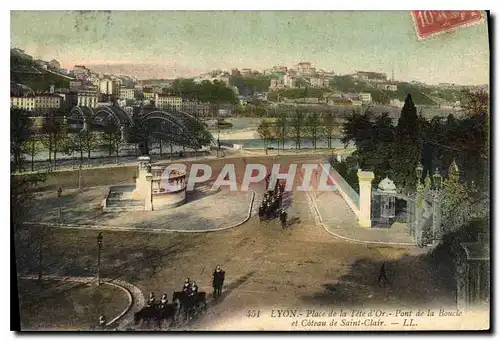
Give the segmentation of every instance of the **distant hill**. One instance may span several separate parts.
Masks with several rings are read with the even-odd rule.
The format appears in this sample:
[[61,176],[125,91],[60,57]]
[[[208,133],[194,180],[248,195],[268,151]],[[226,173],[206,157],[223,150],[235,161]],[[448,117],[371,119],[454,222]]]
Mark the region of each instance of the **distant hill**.
[[330,87],[337,91],[357,93],[361,92],[370,93],[374,102],[382,104],[389,104],[390,100],[396,99],[402,101],[403,101],[408,93],[411,93],[413,100],[416,105],[437,105],[436,101],[429,97],[431,91],[424,87],[404,82],[397,82],[398,90],[395,92],[378,89],[375,84],[361,80],[356,80],[349,76],[336,76],[330,79]]
[[56,88],[68,88],[70,80],[62,76],[48,72],[38,67],[32,57],[24,53],[24,51],[17,49],[11,49],[10,68],[11,81],[25,85],[36,91],[48,91],[51,85],[55,85]]

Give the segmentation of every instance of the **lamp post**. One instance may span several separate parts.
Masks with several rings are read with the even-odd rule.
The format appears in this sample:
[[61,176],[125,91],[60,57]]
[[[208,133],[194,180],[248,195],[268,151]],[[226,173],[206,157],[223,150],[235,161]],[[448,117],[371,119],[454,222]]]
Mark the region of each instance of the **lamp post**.
[[97,237],[98,251],[98,258],[97,269],[98,285],[102,284],[101,283],[100,276],[100,270],[101,256],[101,252],[103,241],[103,237],[102,232],[100,232]]
[[62,188],[59,188],[57,191],[58,200],[59,208],[58,213],[58,217],[60,224],[62,221],[62,211],[61,200]]
[[218,133],[217,142],[217,157],[219,157],[220,153],[220,133],[219,116],[219,112],[218,107],[216,107],[217,113],[216,121],[217,129],[217,135]]
[[442,177],[440,174],[438,169],[436,168],[434,173],[432,177],[434,182],[433,197],[433,243],[435,246],[442,237],[441,224],[441,197]]
[[420,162],[415,169],[416,173],[416,181],[417,179],[416,192],[415,219],[415,240],[417,245],[421,245],[422,241],[421,221],[422,213],[422,196],[424,187],[421,180],[422,178],[423,168]]

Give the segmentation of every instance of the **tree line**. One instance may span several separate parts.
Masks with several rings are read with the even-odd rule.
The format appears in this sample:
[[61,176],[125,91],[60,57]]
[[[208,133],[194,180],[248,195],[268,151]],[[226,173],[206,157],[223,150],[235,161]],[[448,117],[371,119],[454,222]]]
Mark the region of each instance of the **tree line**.
[[15,108],[11,108],[11,154],[12,172],[25,171],[25,156],[29,156],[30,166],[30,170],[34,171],[35,156],[39,153],[44,150],[48,152],[48,160],[51,168],[56,168],[58,156],[67,155],[78,154],[80,164],[84,164],[84,159],[90,160],[92,152],[97,151],[106,150],[109,156],[115,155],[118,161],[120,147],[123,145],[120,128],[116,125],[112,124],[105,125],[101,131],[89,129],[75,132],[71,130],[66,122],[58,119],[53,115],[46,116],[41,126],[37,127],[27,113],[22,110]]
[[[204,125],[200,122],[195,120],[190,120],[190,136],[179,133],[175,135],[169,130],[165,134],[165,129],[160,122],[154,120],[142,122],[138,117],[134,125],[126,129],[126,140],[122,133],[121,128],[113,121],[108,121],[100,128],[89,123],[88,129],[74,130],[69,127],[66,120],[57,119],[55,115],[46,115],[41,126],[36,126],[33,121],[25,111],[15,108],[11,108],[11,172],[17,172],[29,170],[34,171],[35,156],[45,150],[48,154],[49,168],[53,169],[57,168],[57,160],[63,155],[67,156],[71,155],[76,156],[81,167],[86,161],[90,163],[92,153],[102,151],[107,152],[109,158],[115,156],[117,164],[119,160],[121,147],[133,143],[135,150],[148,155],[153,143],[159,144],[161,156],[163,144],[170,144],[170,153],[174,145],[188,146],[195,149],[199,149],[204,145],[211,143],[211,137],[207,132]],[[30,165],[27,169],[26,160]]]
[[225,83],[216,80],[212,82],[205,80],[200,83],[196,83],[193,79],[175,79],[170,88],[166,91],[173,95],[177,95],[185,99],[196,100],[201,102],[216,103],[216,104],[223,103],[236,103],[236,96],[232,89],[228,88]]
[[330,112],[322,115],[315,112],[311,113],[305,112],[283,112],[278,114],[276,120],[263,119],[257,128],[257,132],[267,147],[267,143],[273,141],[277,141],[279,149],[281,144],[283,151],[286,140],[291,139],[295,141],[295,148],[300,150],[303,139],[310,139],[315,150],[319,141],[324,140],[327,142],[327,148],[332,148],[332,141],[339,136],[341,122],[339,117],[334,113]]

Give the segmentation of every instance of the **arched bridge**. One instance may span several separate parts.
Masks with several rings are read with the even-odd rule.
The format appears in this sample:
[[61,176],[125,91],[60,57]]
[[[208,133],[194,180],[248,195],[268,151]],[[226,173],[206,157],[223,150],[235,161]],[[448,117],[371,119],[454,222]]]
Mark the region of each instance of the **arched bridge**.
[[215,144],[214,138],[208,131],[203,123],[193,116],[174,108],[160,109],[153,107],[143,107],[140,113],[135,115],[130,115],[119,107],[113,106],[102,106],[94,109],[82,106],[77,106],[71,109],[69,117],[78,120],[83,120],[84,125],[83,130],[89,130],[91,123],[104,127],[113,126],[120,129],[122,141],[130,143],[139,143],[144,145],[146,150],[152,139],[175,143],[175,144],[198,149],[205,145]]

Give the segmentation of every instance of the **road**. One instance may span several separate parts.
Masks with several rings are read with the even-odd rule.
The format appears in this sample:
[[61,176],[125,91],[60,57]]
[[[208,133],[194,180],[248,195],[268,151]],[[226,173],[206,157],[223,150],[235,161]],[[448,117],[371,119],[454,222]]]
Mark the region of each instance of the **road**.
[[[209,302],[208,312],[185,327],[191,330],[217,330],[231,328],[222,324],[230,319],[244,319],[248,309],[309,307],[364,307],[385,305],[396,307],[451,303],[453,294],[441,283],[442,275],[416,248],[355,244],[334,238],[317,224],[306,192],[295,191],[289,195],[289,218],[294,222],[284,231],[276,220],[261,224],[255,216],[241,226],[224,231],[192,234],[175,233],[165,234],[152,234],[141,232],[104,232],[101,266],[102,276],[113,278],[117,276],[139,288],[146,297],[152,291],[159,298],[164,291],[171,297],[172,290],[180,290],[186,276],[196,281],[201,290],[211,293],[211,274],[216,265],[220,264],[227,273],[223,296],[218,302]],[[47,273],[64,275],[87,276],[95,273],[96,231],[52,229],[46,245],[44,258]],[[37,247],[30,237],[33,227],[29,230],[19,231],[17,241],[17,267],[20,272],[35,272],[37,268]],[[390,285],[381,287],[377,280],[382,262],[386,263]],[[247,160],[243,157],[230,160],[235,163],[238,180],[242,177]],[[297,156],[287,156],[280,160],[281,166],[306,160]],[[261,158],[262,163],[269,165],[277,161]],[[294,187],[303,183],[299,175],[295,180]],[[264,188],[258,185],[253,188],[261,195]],[[227,209],[214,202],[214,209],[221,210]],[[148,329],[147,326],[127,326],[131,328]],[[310,161],[318,160],[311,156]],[[221,168],[225,161],[220,161]]]

